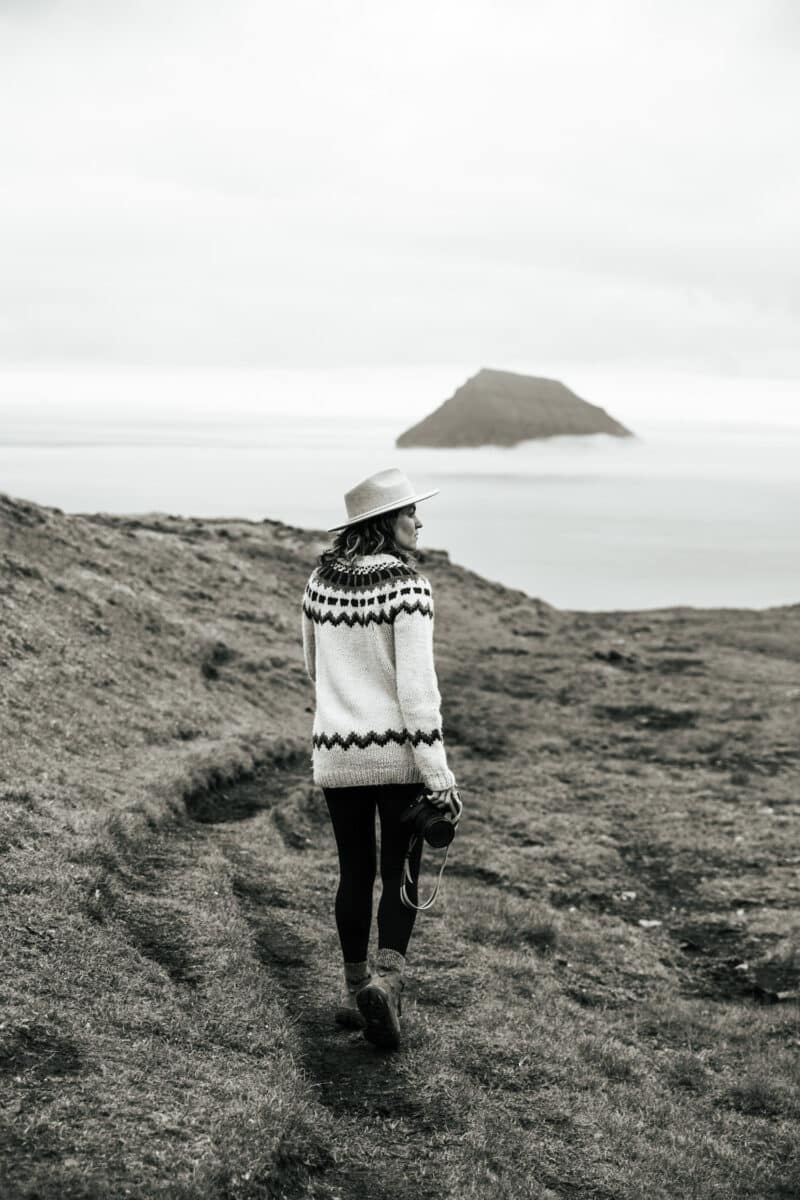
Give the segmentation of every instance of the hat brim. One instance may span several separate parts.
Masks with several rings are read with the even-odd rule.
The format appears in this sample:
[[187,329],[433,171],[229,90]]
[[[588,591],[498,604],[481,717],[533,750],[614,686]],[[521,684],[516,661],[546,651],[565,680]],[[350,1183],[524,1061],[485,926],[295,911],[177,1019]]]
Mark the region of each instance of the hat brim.
[[336,526],[328,528],[328,532],[338,531],[352,525],[360,523],[373,517],[399,509],[439,494],[440,488],[405,498],[400,502],[394,501],[378,507]]

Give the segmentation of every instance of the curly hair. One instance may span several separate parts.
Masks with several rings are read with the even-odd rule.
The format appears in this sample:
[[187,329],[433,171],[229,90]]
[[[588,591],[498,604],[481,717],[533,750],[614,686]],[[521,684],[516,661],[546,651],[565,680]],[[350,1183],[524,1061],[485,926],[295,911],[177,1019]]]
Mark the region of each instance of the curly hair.
[[412,552],[398,546],[394,536],[394,523],[401,509],[396,509],[391,511],[346,527],[338,531],[331,546],[320,554],[318,562],[319,566],[325,566],[337,559],[351,560],[358,556],[371,554],[388,553],[396,556],[409,565],[416,566],[416,559]]

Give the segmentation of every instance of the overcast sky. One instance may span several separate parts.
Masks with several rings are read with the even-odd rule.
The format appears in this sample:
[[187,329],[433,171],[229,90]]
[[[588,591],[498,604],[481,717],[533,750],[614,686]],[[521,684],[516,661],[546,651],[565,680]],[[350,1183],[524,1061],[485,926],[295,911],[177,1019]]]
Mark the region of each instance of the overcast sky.
[[563,360],[767,375],[800,375],[800,154],[800,4],[791,0],[334,0],[0,0],[0,362],[307,366]]

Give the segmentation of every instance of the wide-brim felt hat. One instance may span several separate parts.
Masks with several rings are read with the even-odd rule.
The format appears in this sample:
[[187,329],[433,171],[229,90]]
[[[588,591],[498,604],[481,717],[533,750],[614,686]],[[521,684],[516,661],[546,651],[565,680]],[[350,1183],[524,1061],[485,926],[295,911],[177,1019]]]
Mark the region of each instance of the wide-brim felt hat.
[[329,533],[423,500],[438,494],[439,489],[423,492],[416,491],[408,477],[397,468],[389,468],[366,478],[344,494],[345,505],[348,516],[346,521],[328,529]]

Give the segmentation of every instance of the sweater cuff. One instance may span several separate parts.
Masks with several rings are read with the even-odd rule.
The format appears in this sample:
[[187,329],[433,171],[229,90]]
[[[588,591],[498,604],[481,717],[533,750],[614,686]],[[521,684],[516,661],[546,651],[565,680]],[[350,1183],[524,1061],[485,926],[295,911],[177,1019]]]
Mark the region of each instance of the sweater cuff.
[[457,786],[453,772],[446,768],[437,772],[421,771],[425,785],[430,791],[440,791]]

